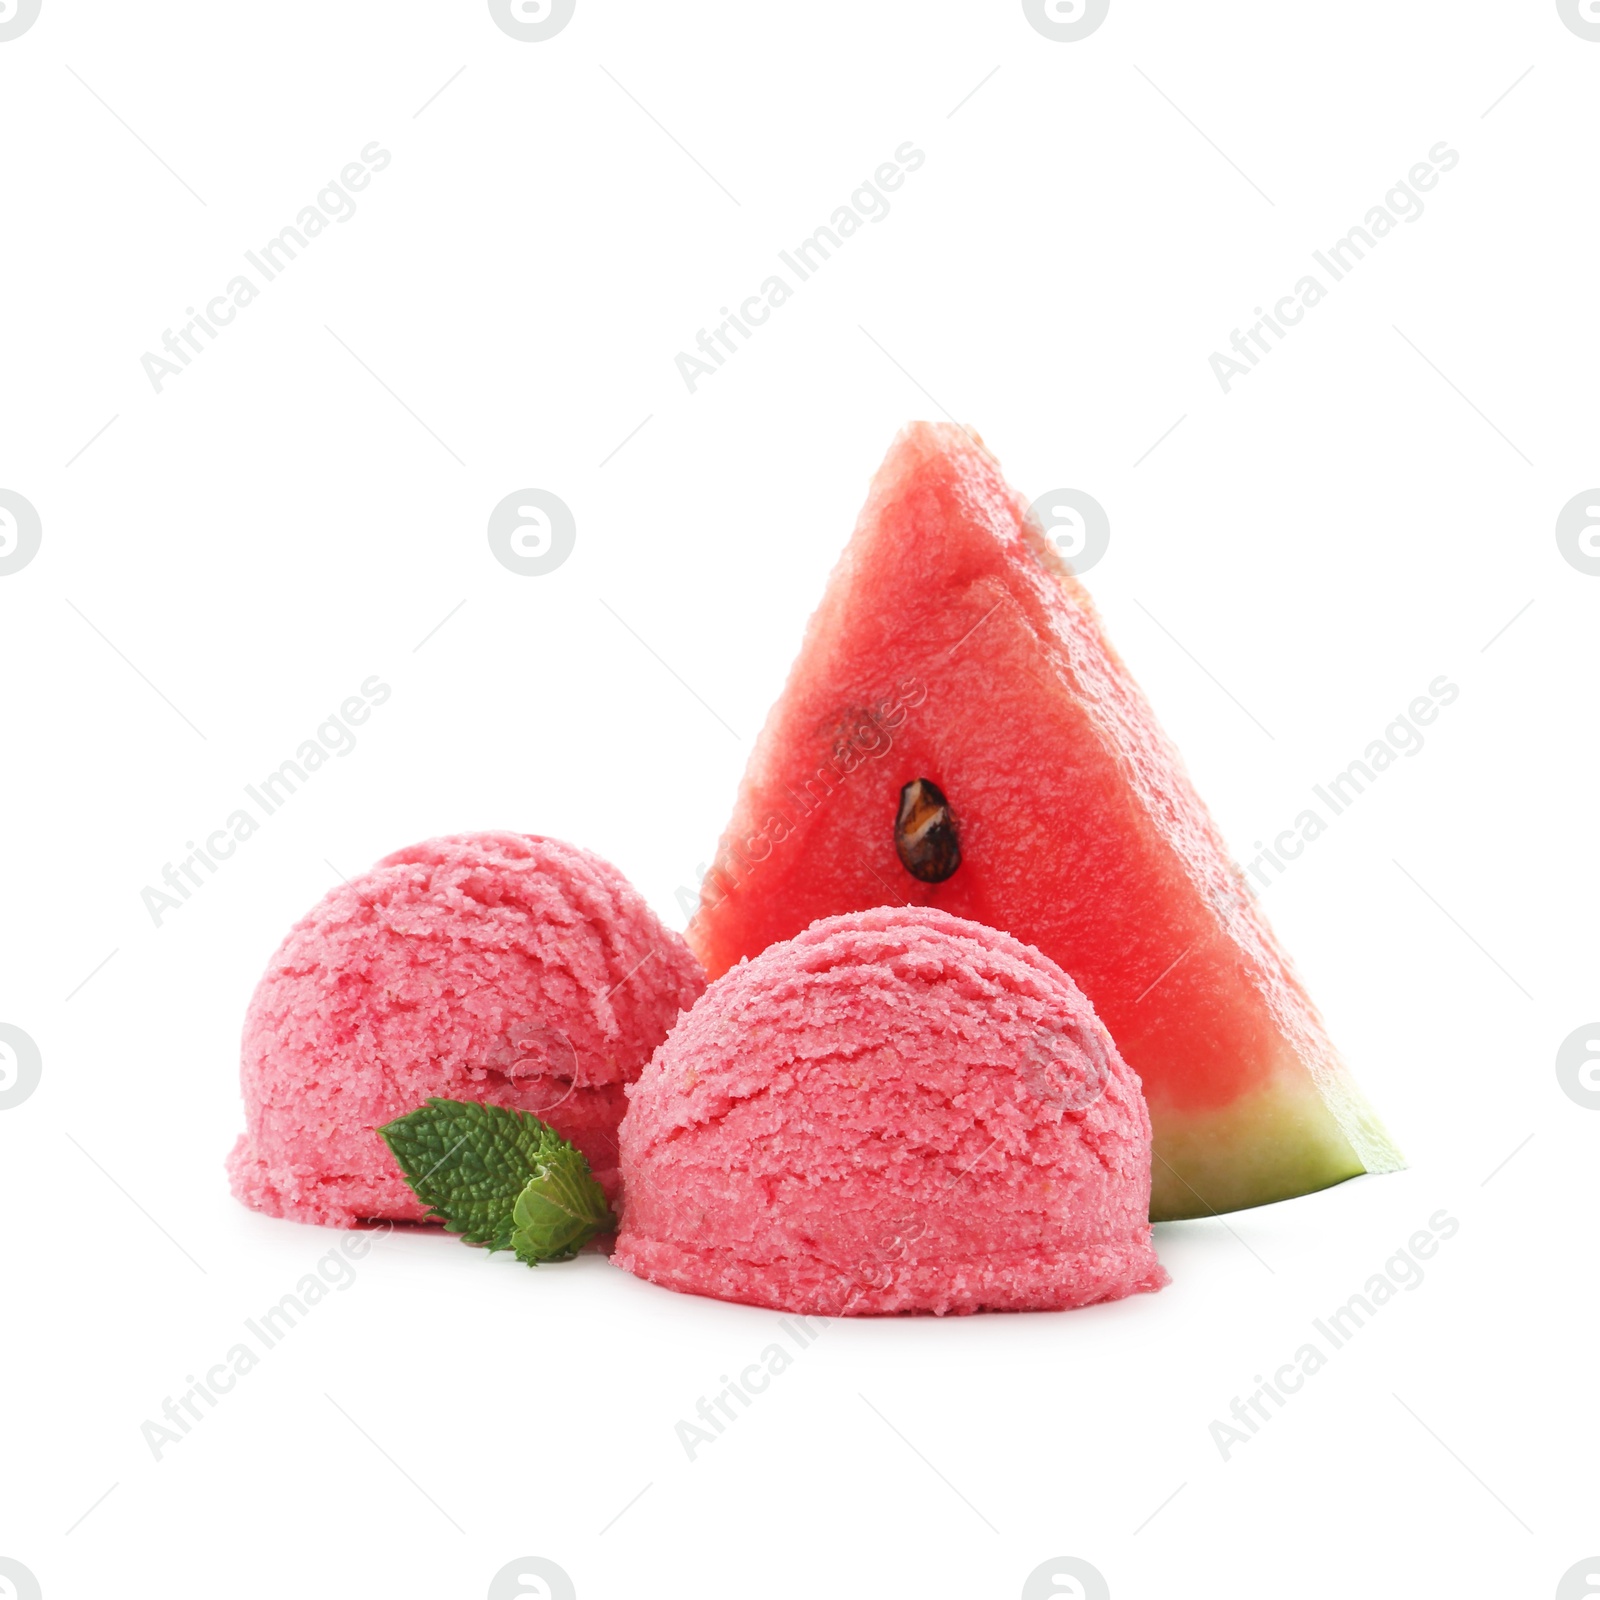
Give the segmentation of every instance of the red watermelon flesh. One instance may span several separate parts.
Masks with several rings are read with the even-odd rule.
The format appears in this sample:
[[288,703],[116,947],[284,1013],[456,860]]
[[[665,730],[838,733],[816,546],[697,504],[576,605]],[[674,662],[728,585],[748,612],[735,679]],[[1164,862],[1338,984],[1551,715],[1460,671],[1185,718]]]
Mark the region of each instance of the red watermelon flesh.
[[[1152,1216],[1156,1221],[1234,1210],[1314,1191],[1363,1172],[1396,1169],[1401,1158],[1345,1069],[1148,703],[1105,637],[1091,601],[976,437],[956,425],[916,423],[893,445],[753,754],[687,936],[710,978],[824,917],[886,904],[928,905],[1005,930],[1042,950],[1077,980],[1142,1082],[1154,1125]],[[959,848],[939,827],[938,802],[947,805]]]

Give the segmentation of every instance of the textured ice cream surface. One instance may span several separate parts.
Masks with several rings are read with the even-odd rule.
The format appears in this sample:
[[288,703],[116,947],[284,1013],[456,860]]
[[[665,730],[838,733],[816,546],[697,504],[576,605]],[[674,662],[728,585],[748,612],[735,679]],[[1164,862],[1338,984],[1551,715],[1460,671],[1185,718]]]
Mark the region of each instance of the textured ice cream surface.
[[665,1287],[788,1311],[828,1315],[1068,1308],[1158,1288],[1168,1280],[1153,1251],[1148,1220],[1152,1129],[1140,1086],[1079,989],[1051,960],[1004,933],[930,908],[906,907],[829,917],[725,973],[679,1023],[632,1087],[620,1138],[625,1207],[614,1262]]
[[246,1204],[275,1216],[344,1227],[370,1219],[423,1220],[425,1213],[375,1129],[438,1096],[531,1111],[580,1148],[610,1197],[617,1189],[617,1127],[626,1107],[625,1088],[705,985],[697,961],[616,869],[587,851],[550,839],[507,832],[440,837],[393,853],[363,875],[334,889],[288,933],[259,984],[245,1018],[240,1068],[247,1125],[228,1162],[233,1193]]

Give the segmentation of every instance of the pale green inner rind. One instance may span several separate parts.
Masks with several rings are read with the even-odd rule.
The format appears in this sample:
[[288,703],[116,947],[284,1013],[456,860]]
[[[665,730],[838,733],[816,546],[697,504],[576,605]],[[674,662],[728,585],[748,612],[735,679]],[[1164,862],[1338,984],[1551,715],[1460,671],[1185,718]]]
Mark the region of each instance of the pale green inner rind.
[[1343,1112],[1365,1112],[1354,1129],[1359,1150],[1341,1129],[1327,1102],[1297,1063],[1290,1073],[1277,1075],[1270,1085],[1214,1111],[1191,1112],[1151,1105],[1158,1152],[1153,1160],[1151,1220],[1166,1221],[1208,1216],[1267,1204],[1324,1189],[1358,1175],[1398,1170],[1404,1163],[1399,1151],[1345,1078]]

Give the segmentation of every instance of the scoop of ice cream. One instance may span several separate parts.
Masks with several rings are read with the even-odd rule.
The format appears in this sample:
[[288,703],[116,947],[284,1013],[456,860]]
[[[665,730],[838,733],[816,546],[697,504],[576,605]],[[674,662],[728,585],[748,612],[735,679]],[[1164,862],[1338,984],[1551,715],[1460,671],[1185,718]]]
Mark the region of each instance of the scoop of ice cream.
[[269,964],[247,1011],[240,1066],[248,1126],[228,1161],[233,1192],[244,1203],[272,1215],[338,1226],[376,1218],[419,1221],[425,1214],[375,1129],[437,1095],[532,1111],[580,1148],[611,1197],[617,1190],[617,1126],[626,1108],[625,1088],[705,985],[697,960],[616,869],[590,853],[555,840],[506,832],[438,838],[391,854],[365,875],[334,889],[291,931]]
[[632,1088],[620,1138],[625,1209],[614,1260],[637,1275],[675,1289],[794,1312],[829,1315],[1069,1308],[1163,1286],[1147,1219],[1151,1179],[1151,1128],[1140,1086],[1079,989],[1052,961],[1007,934],[928,908],[882,908],[823,920],[721,976],[676,1027]]

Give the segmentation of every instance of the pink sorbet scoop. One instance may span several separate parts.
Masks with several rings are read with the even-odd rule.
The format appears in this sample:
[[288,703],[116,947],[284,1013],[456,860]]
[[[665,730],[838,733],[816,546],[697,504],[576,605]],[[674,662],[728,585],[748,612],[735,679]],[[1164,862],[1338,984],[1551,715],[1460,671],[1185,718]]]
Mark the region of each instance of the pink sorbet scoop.
[[254,993],[244,1025],[241,1073],[247,1128],[228,1160],[232,1190],[243,1203],[274,1216],[349,1228],[366,1219],[420,1220],[426,1215],[375,1129],[438,1096],[530,1110],[576,1144],[613,1200],[617,1189],[617,1127],[625,1109],[625,1088],[704,986],[702,970],[679,936],[665,928],[619,871],[591,853],[549,838],[481,832],[431,840],[389,855],[368,873],[331,891],[285,938]]
[[825,919],[724,974],[681,1021],[632,1087],[620,1137],[625,1207],[614,1261],[641,1277],[679,1290],[793,1312],[828,1315],[1070,1308],[1159,1288],[1168,1280],[1153,1251],[1149,1221],[1152,1129],[1140,1086],[1077,986],[1049,958],[1005,933],[929,908],[883,908]]

